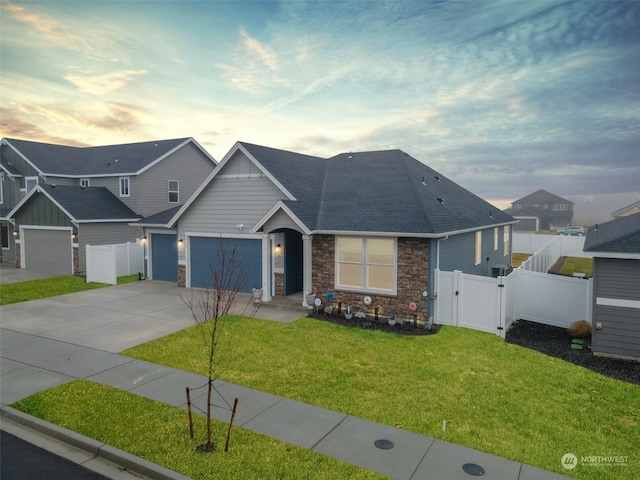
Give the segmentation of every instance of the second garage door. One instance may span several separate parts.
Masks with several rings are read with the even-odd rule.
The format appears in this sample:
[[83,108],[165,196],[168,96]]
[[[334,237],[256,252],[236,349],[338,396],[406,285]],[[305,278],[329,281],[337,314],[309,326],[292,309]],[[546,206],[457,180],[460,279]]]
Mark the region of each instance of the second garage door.
[[213,288],[213,282],[211,269],[220,269],[220,253],[223,248],[228,256],[234,248],[238,266],[242,266],[246,273],[246,280],[242,286],[241,291],[245,293],[250,293],[253,287],[260,287],[262,283],[262,259],[261,240],[225,238],[191,237],[190,242],[190,254],[191,286],[201,288]]
[[24,252],[25,267],[37,269],[57,274],[66,275],[73,274],[72,247],[70,230],[61,230],[24,228],[23,232],[22,245]]

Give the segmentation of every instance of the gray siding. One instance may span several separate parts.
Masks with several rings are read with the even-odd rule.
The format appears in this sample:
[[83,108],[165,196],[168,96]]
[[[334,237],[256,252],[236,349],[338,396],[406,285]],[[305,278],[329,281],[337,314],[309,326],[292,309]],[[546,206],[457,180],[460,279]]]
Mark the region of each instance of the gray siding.
[[35,225],[58,226],[74,226],[69,217],[44,195],[39,193],[31,197],[27,203],[18,213],[15,218],[16,222],[16,230],[21,225]]
[[612,299],[640,301],[640,260],[632,259],[616,259],[595,257],[594,265],[593,324],[602,323],[602,329],[593,329],[592,346],[594,353],[609,354],[640,358],[640,308],[628,308],[620,306],[598,305],[598,299]]
[[[215,168],[215,164],[191,143],[186,145],[176,152],[164,159],[137,177],[131,177],[131,199],[121,198],[122,201],[128,205],[138,214],[145,216],[151,215],[185,203]],[[168,188],[168,180],[177,180],[179,184],[179,203],[169,203]],[[114,193],[118,196],[118,189]]]
[[86,271],[86,245],[103,245],[133,242],[142,237],[142,232],[140,228],[131,226],[125,223],[81,223],[78,232],[79,259],[80,271]]
[[[6,145],[2,145],[1,150],[1,154],[4,159],[9,162],[22,174],[22,178],[16,178],[15,188],[14,192],[15,196],[14,201],[15,201],[14,205],[20,202],[26,196],[26,191],[22,191],[19,189],[24,188],[25,177],[32,176],[38,176],[38,171],[35,169],[11,148]],[[39,182],[43,181],[39,178]]]
[[20,178],[9,178],[5,171],[4,179],[2,181],[2,186],[3,192],[2,199],[2,203],[0,203],[0,209],[12,209],[17,203],[18,196],[18,192],[20,187]]
[[80,184],[78,179],[51,176],[47,176],[45,184],[54,185],[79,186]]
[[282,228],[291,229],[303,233],[298,226],[286,213],[280,210],[274,215],[264,224],[263,229],[264,232],[271,232],[278,229],[284,229]]
[[[504,247],[503,235],[504,227],[498,227],[498,248],[494,251],[494,234],[493,227],[482,231],[482,251],[480,264],[475,265],[475,232],[451,236],[447,240],[442,239],[440,242],[440,270],[448,271],[459,270],[465,273],[477,275],[491,275],[491,268],[495,265],[504,265],[508,266],[511,262],[511,254],[503,255]],[[510,232],[510,245],[512,241],[512,232]],[[434,269],[436,264],[434,260]]]

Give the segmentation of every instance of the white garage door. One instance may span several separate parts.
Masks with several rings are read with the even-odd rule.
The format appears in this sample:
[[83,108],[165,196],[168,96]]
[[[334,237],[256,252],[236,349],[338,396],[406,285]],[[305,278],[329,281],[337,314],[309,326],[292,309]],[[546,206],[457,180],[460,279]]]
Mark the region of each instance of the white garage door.
[[26,228],[23,231],[22,243],[21,248],[24,249],[24,267],[37,269],[53,273],[66,274],[73,274],[71,234],[69,230],[30,229]]

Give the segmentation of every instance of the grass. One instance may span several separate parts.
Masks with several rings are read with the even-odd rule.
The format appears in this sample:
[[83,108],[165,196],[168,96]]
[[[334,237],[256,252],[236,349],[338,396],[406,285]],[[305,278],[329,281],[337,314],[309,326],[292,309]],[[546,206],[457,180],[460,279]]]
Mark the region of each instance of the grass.
[[593,274],[593,259],[585,257],[568,257],[565,261],[559,273],[563,275],[571,276],[575,273],[585,273],[587,278],[592,278]]
[[218,444],[218,450],[208,454],[196,453],[196,447],[204,441],[206,428],[203,416],[194,416],[195,440],[190,440],[186,411],[126,392],[83,380],[78,380],[32,396],[13,405],[17,409],[116,447],[196,479],[209,479],[214,471],[216,479],[261,478],[298,479],[302,478],[331,480],[336,478],[373,479],[386,478],[362,468],[237,427],[232,430],[229,452],[224,453],[224,445],[228,424],[216,421],[213,425],[213,435]]
[[513,253],[512,256],[512,264],[513,268],[517,268],[529,258],[533,255],[526,253]]
[[[217,378],[388,425],[401,425],[404,429],[442,439],[560,473],[575,475],[585,479],[626,479],[631,471],[640,471],[640,387],[605,377],[586,369],[505,342],[497,336],[461,328],[443,327],[437,335],[414,337],[344,327],[306,318],[289,325],[239,317],[224,319],[224,335],[217,354],[225,363]],[[206,334],[199,325],[126,351],[125,355],[206,375]],[[582,466],[568,472],[561,467],[560,459],[567,451],[582,456],[607,454],[629,457],[629,467],[608,469]],[[441,429],[443,420],[447,421],[446,436]]]
[[[111,285],[101,283],[87,282],[81,277],[71,275],[67,275],[10,284],[0,285],[0,305],[5,305],[72,293],[106,287]],[[118,277],[118,284],[129,283],[138,280],[138,275]]]

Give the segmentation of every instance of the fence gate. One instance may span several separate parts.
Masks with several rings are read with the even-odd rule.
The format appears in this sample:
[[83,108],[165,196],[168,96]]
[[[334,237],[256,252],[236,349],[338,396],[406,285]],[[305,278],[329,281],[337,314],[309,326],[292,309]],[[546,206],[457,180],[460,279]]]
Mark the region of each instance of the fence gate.
[[494,278],[465,274],[460,271],[444,272],[436,269],[436,288],[434,319],[435,323],[469,328],[499,335],[504,338],[506,332],[504,323],[506,299],[503,277]]

